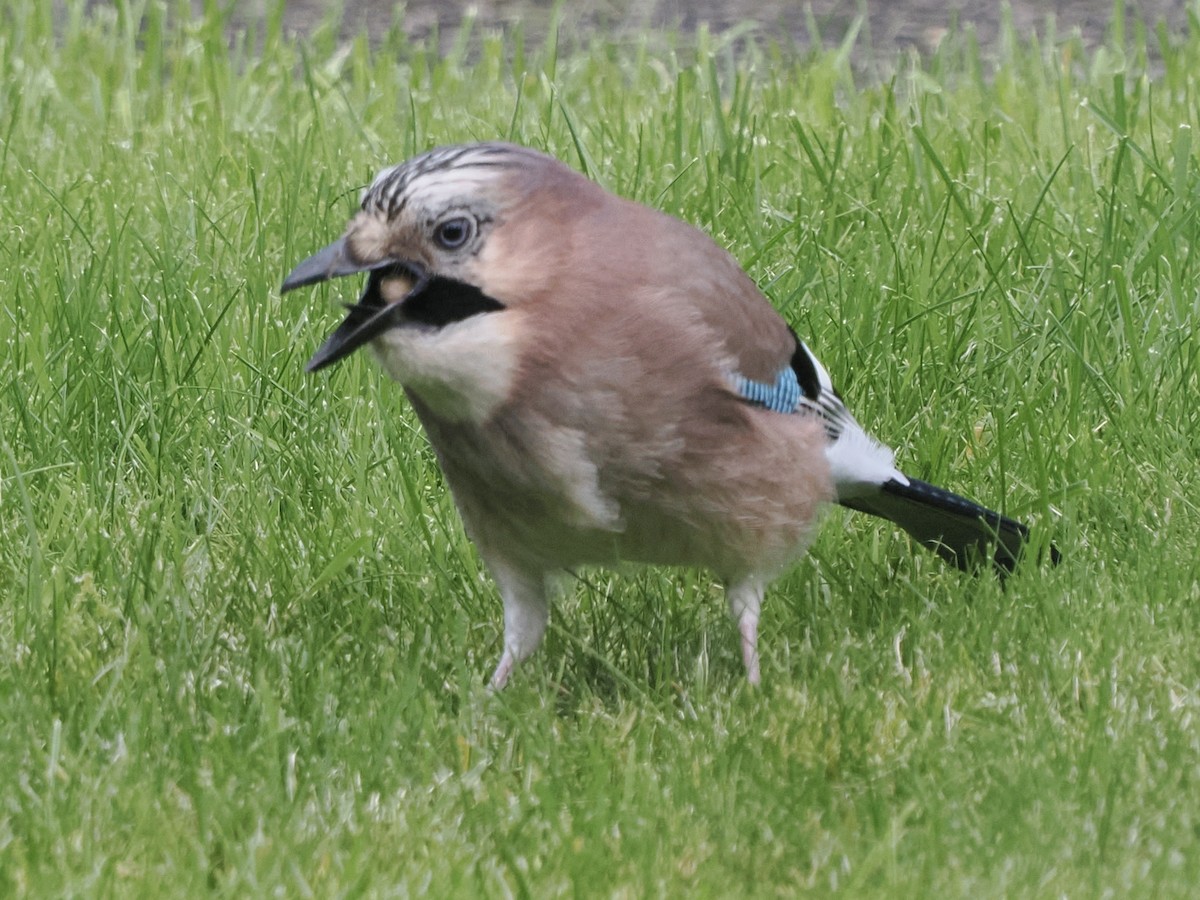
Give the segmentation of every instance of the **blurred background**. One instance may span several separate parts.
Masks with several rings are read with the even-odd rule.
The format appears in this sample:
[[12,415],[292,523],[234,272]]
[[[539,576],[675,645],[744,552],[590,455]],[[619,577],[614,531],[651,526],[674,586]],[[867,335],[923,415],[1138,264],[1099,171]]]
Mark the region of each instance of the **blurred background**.
[[[856,27],[855,49],[870,48],[883,52],[912,49],[925,54],[933,51],[947,34],[970,30],[985,49],[1001,38],[1006,18],[1018,34],[1058,39],[1079,33],[1089,47],[1103,40],[1110,28],[1162,28],[1168,36],[1187,27],[1188,11],[1184,0],[1146,0],[1142,3],[1107,0],[938,0],[884,0],[788,2],[784,0],[659,0],[592,0],[556,4],[547,0],[483,0],[470,4],[420,0],[399,4],[382,0],[345,0],[343,26],[345,33],[381,33],[397,20],[411,37],[424,38],[436,33],[444,40],[453,40],[464,20],[472,20],[476,27],[503,28],[519,23],[529,39],[541,39],[555,15],[569,34],[598,29],[620,37],[653,26],[690,32],[703,23],[716,30],[748,26],[749,33],[806,47],[818,40],[826,46],[840,44]],[[329,4],[320,0],[294,0],[286,5],[284,19],[287,30],[306,33],[328,16]],[[243,16],[262,15],[268,0],[245,0]]]

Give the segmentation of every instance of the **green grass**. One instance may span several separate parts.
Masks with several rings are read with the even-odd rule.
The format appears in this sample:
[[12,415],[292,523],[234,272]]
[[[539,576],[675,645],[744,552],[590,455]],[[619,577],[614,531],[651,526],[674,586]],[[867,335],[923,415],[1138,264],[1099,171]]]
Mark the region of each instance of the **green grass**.
[[[221,12],[189,23],[151,3],[49,15],[50,4],[5,2],[0,10],[0,896],[248,896],[818,894],[861,896],[1187,896],[1200,880],[1200,342],[1199,37],[1140,33],[1091,54],[1069,35],[1032,45],[1009,36],[992,57],[953,39],[930,61],[899,60],[894,75],[862,77],[839,51],[804,57],[703,33],[528,46],[518,36],[476,35],[444,59],[394,32],[339,44],[330,25],[299,45],[281,35],[276,11],[231,44]],[[898,447],[904,468],[1022,516],[1066,554],[1059,569],[1026,568],[1005,584],[952,571],[882,525],[831,511],[811,555],[770,592],[763,626],[764,688],[747,690],[719,590],[704,573],[588,571],[558,606],[545,647],[497,697],[481,687],[500,650],[500,609],[403,395],[361,355],[317,378],[301,371],[352,284],[280,299],[276,288],[289,266],[337,235],[375,170],[434,144],[499,136],[547,149],[617,190],[703,226],[733,251],[832,371],[862,422]]]

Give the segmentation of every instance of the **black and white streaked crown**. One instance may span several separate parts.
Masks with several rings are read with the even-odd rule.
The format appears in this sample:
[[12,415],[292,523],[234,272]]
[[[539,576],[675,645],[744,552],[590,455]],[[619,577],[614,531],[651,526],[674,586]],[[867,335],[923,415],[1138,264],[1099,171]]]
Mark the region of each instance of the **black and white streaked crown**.
[[380,172],[362,196],[361,207],[364,211],[375,212],[392,219],[400,215],[411,202],[428,209],[432,208],[486,181],[496,170],[520,165],[540,156],[536,151],[514,145],[495,142],[438,147]]

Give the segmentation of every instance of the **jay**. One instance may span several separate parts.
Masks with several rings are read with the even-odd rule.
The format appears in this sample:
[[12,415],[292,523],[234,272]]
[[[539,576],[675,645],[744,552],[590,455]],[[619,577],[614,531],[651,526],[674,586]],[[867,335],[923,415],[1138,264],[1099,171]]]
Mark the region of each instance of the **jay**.
[[504,647],[490,683],[498,689],[541,641],[549,616],[548,577],[572,566],[626,562],[709,568],[723,581],[750,683],[761,680],[756,636],[765,587],[807,549],[820,508],[829,501],[891,520],[960,569],[988,559],[1001,571],[1012,569],[1029,537],[1026,526],[943,489],[906,476],[895,466],[893,452],[868,435],[847,410],[828,373],[729,254],[701,231],[663,213],[614,195],[552,157],[502,142],[437,148],[379,173],[341,238],[295,267],[281,291],[365,272],[364,293],[307,365],[310,371],[329,366],[368,343],[386,372],[402,385],[434,448],[465,526],[503,595]]

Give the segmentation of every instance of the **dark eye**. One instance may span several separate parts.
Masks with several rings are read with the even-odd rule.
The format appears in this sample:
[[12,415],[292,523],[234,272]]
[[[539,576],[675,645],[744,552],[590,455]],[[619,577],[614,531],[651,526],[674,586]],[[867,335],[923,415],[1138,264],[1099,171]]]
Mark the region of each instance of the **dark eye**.
[[474,224],[472,220],[466,217],[456,217],[443,221],[437,225],[434,232],[434,240],[443,248],[449,250],[459,249],[469,241],[474,232]]

